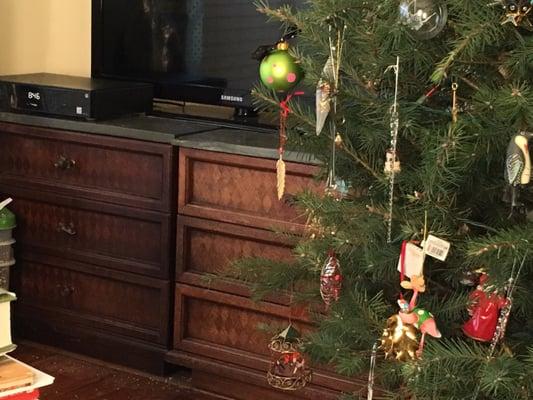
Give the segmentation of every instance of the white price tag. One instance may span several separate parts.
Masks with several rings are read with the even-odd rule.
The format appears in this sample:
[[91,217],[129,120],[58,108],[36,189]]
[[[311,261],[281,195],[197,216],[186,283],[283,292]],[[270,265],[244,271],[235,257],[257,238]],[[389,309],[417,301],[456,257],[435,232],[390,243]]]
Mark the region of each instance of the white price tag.
[[[404,261],[404,273],[407,277],[411,278],[413,276],[423,276],[423,271],[424,257],[425,257],[423,249],[412,243],[407,243],[405,248]],[[398,264],[398,271],[402,273],[402,257],[400,256]]]
[[449,251],[451,244],[448,242],[432,235],[429,235],[426,240],[424,246],[424,253],[441,261],[445,261]]

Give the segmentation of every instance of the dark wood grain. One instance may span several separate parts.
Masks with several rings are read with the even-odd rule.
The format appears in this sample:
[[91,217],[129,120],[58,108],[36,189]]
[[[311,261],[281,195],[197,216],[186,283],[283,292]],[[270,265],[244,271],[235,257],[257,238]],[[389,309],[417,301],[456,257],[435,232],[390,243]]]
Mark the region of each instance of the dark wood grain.
[[28,308],[24,314],[17,312],[14,319],[15,338],[17,342],[23,339],[37,342],[114,363],[159,375],[167,374],[167,366],[165,362],[165,355],[168,350],[163,346],[133,339],[129,337],[92,328],[88,328],[86,324],[80,326],[78,319],[59,316],[52,312],[41,313],[42,310]]
[[[305,308],[293,308],[266,302],[255,302],[243,297],[179,284],[176,288],[176,309],[180,314],[180,319],[175,321],[174,334],[174,348],[173,355],[177,351],[213,359],[240,367],[243,371],[252,370],[266,372],[272,357],[267,346],[272,336],[286,327],[291,319],[294,326],[304,335],[314,329]],[[354,391],[362,385],[360,381],[339,376],[320,367],[316,372],[312,382],[331,391]],[[262,324],[268,331],[259,328]]]
[[17,216],[17,225],[16,236],[18,241],[17,256],[27,250],[38,251],[49,254],[120,270],[164,278],[169,276],[170,262],[173,258],[170,254],[171,222],[170,215],[100,203],[44,193],[39,194],[31,190],[15,189],[0,186],[0,190],[15,199],[10,207]]
[[166,346],[168,341],[169,291],[167,282],[105,269],[37,254],[27,254],[18,260],[16,269],[13,273],[13,289],[17,292],[18,300],[15,306],[18,318],[31,316],[32,313],[46,315],[67,327],[73,323],[90,329],[94,329],[131,337]]
[[[287,202],[278,200],[276,189],[276,162],[271,160],[191,149],[180,149],[179,160],[178,211],[181,214],[266,229],[278,228],[289,231],[300,231],[305,221],[298,210]],[[287,162],[286,193],[289,198],[304,190],[322,191],[323,185],[314,181],[313,177],[319,167],[309,165]]]
[[[292,241],[286,237],[264,230],[186,216],[178,216],[176,250],[176,281],[246,296],[251,294],[248,286],[232,278],[229,274],[228,269],[234,261],[249,257],[259,257],[272,260],[292,262]],[[275,300],[287,303],[287,296],[278,297]]]
[[[175,170],[174,159],[175,149],[170,145],[71,132],[0,122],[0,183],[9,186],[31,187],[36,189],[94,200],[170,212],[174,208],[172,177]],[[62,164],[61,157],[68,163],[74,161],[73,165]]]
[[[181,309],[185,329],[180,330],[175,326],[174,348],[202,353],[206,350],[204,344],[210,344],[206,354],[214,357],[218,349],[223,360],[239,363],[246,363],[245,357],[234,359],[228,359],[236,352],[246,352],[251,355],[261,355],[266,356],[270,354],[267,345],[274,333],[283,329],[288,325],[291,312],[287,307],[264,302],[256,303],[246,298],[198,288],[189,287],[185,285],[177,285],[176,299]],[[306,321],[306,315],[292,315],[292,321],[302,333],[310,332],[312,326]],[[264,325],[273,332],[260,331],[260,324]],[[257,363],[253,362],[247,366],[258,367]],[[291,313],[295,314],[296,310]]]
[[17,268],[13,270],[13,288],[19,296],[15,309],[14,325],[16,337],[24,337],[142,369],[163,373],[165,369],[164,356],[169,347],[172,293],[169,289],[169,280],[174,275],[176,188],[177,149],[170,145],[14,124],[0,123],[0,195],[15,198],[10,208],[17,214],[16,245]]

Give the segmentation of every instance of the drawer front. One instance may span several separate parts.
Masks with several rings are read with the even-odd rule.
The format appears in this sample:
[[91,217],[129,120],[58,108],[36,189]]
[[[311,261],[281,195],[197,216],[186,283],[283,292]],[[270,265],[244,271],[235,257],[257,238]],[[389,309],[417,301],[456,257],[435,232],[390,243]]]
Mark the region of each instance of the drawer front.
[[178,216],[177,229],[177,262],[176,277],[177,281],[203,286],[245,295],[250,295],[248,290],[240,290],[242,286],[228,280],[205,280],[205,274],[224,274],[233,261],[249,257],[259,256],[266,259],[289,262],[292,260],[291,244],[287,242],[287,239],[268,231],[185,216]]
[[158,277],[168,277],[170,268],[169,248],[170,244],[170,216],[152,212],[95,203],[42,195],[38,201],[21,195],[11,193],[15,199],[10,208],[17,216],[16,238],[20,248],[37,250],[49,254],[120,270]]
[[163,211],[170,211],[172,191],[173,146],[70,132],[65,132],[20,125],[0,123],[0,184],[26,186],[97,200]]
[[43,255],[27,254],[18,260],[13,282],[18,297],[17,306],[18,319],[25,314],[33,315],[33,313],[53,315],[54,319],[83,326],[164,345],[168,337],[168,283],[159,280],[109,271],[75,262],[68,262]]
[[[207,151],[188,149],[180,149],[179,162],[179,199],[178,203],[179,213],[183,214],[267,229],[275,227],[298,231],[305,222],[301,217],[301,212],[287,202],[278,200],[276,188],[276,161]],[[322,185],[314,181],[313,176],[318,171],[318,167],[309,165],[287,162],[286,191],[287,195],[294,195],[306,189],[318,191],[322,190]]]
[[[229,362],[239,364],[258,369],[266,369],[270,353],[268,344],[272,335],[259,329],[260,323],[275,329],[283,330],[288,324],[289,318],[289,307],[263,302],[255,302],[244,297],[218,292],[181,284],[176,284],[175,311],[174,348],[184,350]],[[311,331],[311,325],[306,320],[305,310],[299,309],[292,312],[293,322],[301,333],[305,333]]]
[[[194,287],[178,284],[176,288],[174,338],[174,351],[181,351],[201,357],[207,357],[243,367],[266,372],[268,369],[271,356],[268,347],[272,334],[259,329],[261,325],[266,326],[268,330],[284,329],[289,323],[289,307],[264,302],[258,303],[242,297]],[[354,381],[320,370],[315,370],[313,378],[314,384],[342,391],[350,392],[354,390]],[[292,310],[292,324],[304,335],[313,330],[304,309]]]

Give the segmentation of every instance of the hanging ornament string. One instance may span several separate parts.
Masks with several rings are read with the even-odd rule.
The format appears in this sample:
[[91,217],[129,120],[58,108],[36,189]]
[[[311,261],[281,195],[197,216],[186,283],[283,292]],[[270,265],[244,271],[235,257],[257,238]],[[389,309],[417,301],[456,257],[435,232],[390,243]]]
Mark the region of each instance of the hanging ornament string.
[[432,87],[415,102],[418,104],[423,104],[437,93],[439,89],[439,85],[436,85]]
[[524,265],[527,257],[527,250],[515,275],[514,272],[515,272],[516,258],[513,264],[511,275],[508,281],[506,297],[506,303],[504,307],[501,312],[498,322],[495,334],[492,340],[491,345],[490,351],[491,357],[494,352],[497,345],[504,337],[508,321],[512,306],[513,300],[513,294],[515,287]]
[[[400,285],[405,279],[405,257],[407,242],[408,244],[407,240],[403,240],[401,249],[400,258]],[[399,296],[400,300],[403,300],[403,294],[400,290],[400,294]]]
[[369,371],[368,381],[367,388],[367,400],[372,400],[373,398],[373,391],[375,376],[375,368],[376,364],[377,352],[380,342],[378,341],[376,342],[375,342],[372,348]]
[[452,111],[451,109],[452,117],[452,121],[454,124],[457,123],[458,119],[457,95],[458,84],[455,82],[453,82],[451,88],[452,86]]
[[[399,65],[400,59],[398,55],[396,60],[396,64],[388,67],[385,72],[386,74],[389,70],[393,70],[395,74],[395,87],[394,102],[391,108],[391,115],[390,126],[391,134],[390,149],[389,151],[392,155],[392,160],[396,160],[397,141],[399,126],[398,103],[399,73]],[[389,174],[389,206],[387,234],[387,243],[392,243],[392,222],[393,216],[394,196],[395,176],[396,172],[393,167]]]
[[285,145],[287,141],[286,125],[288,116],[290,112],[290,109],[288,104],[292,97],[303,95],[305,92],[299,91],[287,95],[285,99],[280,102],[279,131],[279,145],[278,150],[279,158],[276,165],[277,177],[277,193],[279,201],[283,197],[285,189],[285,180],[286,168],[283,156],[285,149]]
[[[329,41],[330,59],[332,63],[332,75],[333,81],[331,83],[332,113],[330,120],[330,132],[332,140],[332,153],[331,157],[330,170],[328,175],[327,186],[328,189],[336,189],[336,158],[337,136],[336,115],[337,117],[337,98],[339,86],[339,80],[340,68],[344,44],[344,39],[346,27],[343,20],[336,18],[331,18],[329,26],[329,33],[328,37]],[[332,33],[335,27],[335,42],[334,44],[333,34]],[[340,28],[337,24],[339,23],[343,25]]]

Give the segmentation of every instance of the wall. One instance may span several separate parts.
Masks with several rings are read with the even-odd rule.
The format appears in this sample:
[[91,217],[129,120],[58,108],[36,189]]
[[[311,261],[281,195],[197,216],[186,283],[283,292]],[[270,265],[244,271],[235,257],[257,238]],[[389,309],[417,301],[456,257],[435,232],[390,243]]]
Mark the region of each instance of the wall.
[[0,75],[39,72],[61,73],[73,75],[90,76],[91,48],[91,0],[0,0]]

